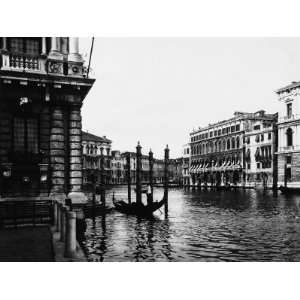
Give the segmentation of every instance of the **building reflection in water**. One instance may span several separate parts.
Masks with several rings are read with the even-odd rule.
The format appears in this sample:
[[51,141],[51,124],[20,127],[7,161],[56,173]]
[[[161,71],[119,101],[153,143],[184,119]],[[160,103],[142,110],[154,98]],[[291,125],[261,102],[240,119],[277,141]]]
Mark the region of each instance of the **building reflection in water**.
[[[163,213],[157,212],[153,219],[141,219],[114,211],[104,216],[96,217],[94,222],[90,219],[83,244],[89,260],[106,261],[291,261],[300,261],[300,196],[279,194],[274,198],[272,191],[254,190],[242,190],[234,192],[223,192],[171,189],[169,195],[169,214],[167,219]],[[127,190],[120,187],[118,193],[126,195]],[[157,198],[163,193],[158,189]]]

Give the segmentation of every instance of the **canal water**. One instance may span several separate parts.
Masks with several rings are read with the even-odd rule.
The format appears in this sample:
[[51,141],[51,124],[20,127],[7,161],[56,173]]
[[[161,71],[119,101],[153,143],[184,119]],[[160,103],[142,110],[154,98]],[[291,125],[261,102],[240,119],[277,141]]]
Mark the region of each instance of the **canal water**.
[[[156,212],[153,219],[141,219],[135,216],[129,216],[113,210],[104,216],[100,216],[93,219],[87,219],[87,229],[82,243],[85,251],[90,261],[211,261],[300,261],[300,196],[291,195],[287,196],[279,193],[277,197],[273,195],[272,191],[252,190],[224,191],[196,191],[180,189],[169,189],[169,215],[165,217],[163,208]],[[107,192],[107,204],[113,206],[111,199],[114,190],[116,198],[126,197],[127,187],[117,187]],[[160,200],[163,194],[163,189],[157,188],[153,199]]]

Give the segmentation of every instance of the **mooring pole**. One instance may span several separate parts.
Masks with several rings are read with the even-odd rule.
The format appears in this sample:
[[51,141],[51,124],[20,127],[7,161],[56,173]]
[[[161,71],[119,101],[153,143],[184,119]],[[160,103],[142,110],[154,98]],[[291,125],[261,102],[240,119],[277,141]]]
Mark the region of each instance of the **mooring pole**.
[[104,207],[105,205],[105,196],[104,179],[104,162],[103,147],[100,147],[100,172],[101,188],[101,203]]
[[169,150],[168,145],[167,145],[164,151],[165,151],[164,156],[164,194],[165,206],[164,204],[165,209],[165,213],[167,216],[168,212],[168,178],[168,173],[169,155]]
[[150,148],[149,155],[149,183],[151,191],[151,195],[149,196],[149,200],[151,201],[149,201],[152,205],[153,199],[153,153]]
[[139,141],[138,144],[136,148],[136,202],[139,204],[143,203],[142,202],[141,185],[141,148]]
[[130,153],[128,153],[126,157],[127,169],[127,176],[128,192],[128,203],[131,204],[131,174],[130,157]]

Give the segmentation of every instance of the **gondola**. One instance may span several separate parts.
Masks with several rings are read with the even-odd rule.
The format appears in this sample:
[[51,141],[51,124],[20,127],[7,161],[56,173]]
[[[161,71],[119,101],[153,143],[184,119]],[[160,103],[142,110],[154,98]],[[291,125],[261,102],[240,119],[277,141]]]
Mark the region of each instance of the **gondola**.
[[133,215],[148,217],[146,216],[152,216],[155,211],[160,209],[165,203],[165,199],[164,198],[160,201],[156,201],[149,205],[145,205],[142,203],[139,204],[135,202],[129,204],[122,200],[118,200],[117,202],[113,196],[113,203],[115,207],[115,209],[123,213]]

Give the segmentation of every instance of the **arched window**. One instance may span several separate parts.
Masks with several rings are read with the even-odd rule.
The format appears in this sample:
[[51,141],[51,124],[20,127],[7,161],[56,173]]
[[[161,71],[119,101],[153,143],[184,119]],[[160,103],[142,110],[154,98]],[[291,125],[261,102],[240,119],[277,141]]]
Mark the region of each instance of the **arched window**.
[[236,148],[239,148],[240,146],[240,140],[238,136],[236,139]]
[[221,146],[221,139],[218,143],[218,150],[221,151],[222,151]]
[[287,142],[287,146],[292,146],[293,144],[293,132],[291,128],[288,128],[286,132]]
[[227,142],[227,150],[231,149],[230,148],[230,139],[228,139]]
[[225,151],[226,149],[226,142],[227,141],[223,140],[223,145],[222,150]]
[[233,136],[231,143],[231,148],[234,149],[235,147],[235,139]]

